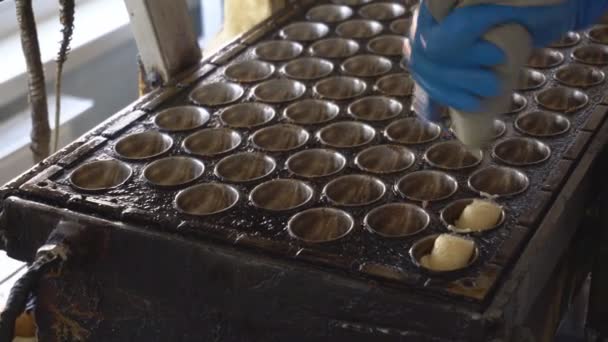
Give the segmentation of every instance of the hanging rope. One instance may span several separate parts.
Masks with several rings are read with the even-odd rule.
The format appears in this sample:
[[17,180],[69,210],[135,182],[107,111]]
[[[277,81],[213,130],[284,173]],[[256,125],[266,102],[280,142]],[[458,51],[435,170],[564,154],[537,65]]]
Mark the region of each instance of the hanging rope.
[[62,39],[56,60],[57,66],[55,88],[56,99],[55,104],[55,118],[54,151],[58,151],[60,131],[61,105],[61,90],[63,66],[67,59],[70,49],[70,43],[72,39],[74,27],[74,22],[75,4],[74,0],[59,0],[60,8],[60,21],[62,25]]
[[38,40],[37,31],[32,5],[32,0],[16,0],[16,13],[20,31],[22,48],[26,62],[28,74],[29,101],[31,108],[32,127],[31,134],[31,144],[30,149],[32,150],[34,162],[38,162],[47,157],[50,153],[50,140],[51,136],[48,118],[47,91],[46,93],[45,79]]

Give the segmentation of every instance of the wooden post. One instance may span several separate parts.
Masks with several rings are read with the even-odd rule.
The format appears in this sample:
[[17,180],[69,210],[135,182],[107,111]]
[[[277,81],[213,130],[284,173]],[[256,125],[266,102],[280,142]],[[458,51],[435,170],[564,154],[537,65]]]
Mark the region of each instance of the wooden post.
[[170,83],[177,74],[197,64],[201,58],[201,53],[185,0],[124,0],[130,16],[131,25],[141,58],[147,74],[147,82],[154,87]]

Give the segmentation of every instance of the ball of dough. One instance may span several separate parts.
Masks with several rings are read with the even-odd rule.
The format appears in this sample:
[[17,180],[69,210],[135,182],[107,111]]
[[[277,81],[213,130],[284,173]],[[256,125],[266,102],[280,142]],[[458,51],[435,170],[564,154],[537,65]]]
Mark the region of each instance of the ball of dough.
[[465,207],[459,218],[455,223],[456,228],[463,230],[478,231],[486,230],[494,227],[500,220],[502,213],[502,208],[498,205],[492,202],[483,200],[474,200],[472,203]]
[[430,254],[421,258],[420,263],[423,267],[437,271],[452,271],[461,269],[467,266],[474,252],[475,246],[474,242],[471,240],[448,234],[442,234],[436,238],[433,248]]

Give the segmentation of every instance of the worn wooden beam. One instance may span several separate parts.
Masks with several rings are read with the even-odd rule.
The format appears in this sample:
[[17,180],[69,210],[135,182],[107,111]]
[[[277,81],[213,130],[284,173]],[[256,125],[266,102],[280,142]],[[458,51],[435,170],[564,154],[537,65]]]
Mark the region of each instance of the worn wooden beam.
[[161,0],[124,0],[130,16],[132,30],[147,74],[147,81],[155,86],[166,84],[174,80],[176,75],[199,62],[201,58],[201,53],[185,0],[175,0],[171,1]]

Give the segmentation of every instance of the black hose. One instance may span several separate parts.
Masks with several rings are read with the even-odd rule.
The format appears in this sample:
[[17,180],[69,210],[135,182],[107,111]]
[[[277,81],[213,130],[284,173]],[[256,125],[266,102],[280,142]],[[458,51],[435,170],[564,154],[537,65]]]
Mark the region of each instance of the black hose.
[[14,333],[15,323],[17,319],[25,310],[30,296],[35,290],[41,277],[47,270],[61,261],[61,257],[57,254],[48,253],[44,253],[38,257],[21,278],[17,280],[10,292],[5,309],[0,314],[0,341],[12,341],[14,337]]
[[65,262],[73,249],[78,250],[78,243],[78,239],[83,231],[81,226],[73,222],[60,222],[50,235],[46,244],[39,249],[35,260],[28,268],[24,275],[18,279],[10,292],[6,306],[0,314],[0,342],[13,341],[14,335],[15,323],[19,316],[27,310],[32,302],[36,298],[35,294],[40,280],[44,273],[53,267]]

